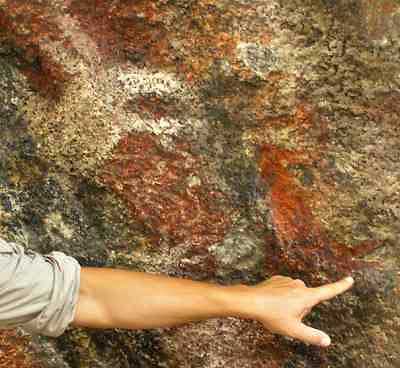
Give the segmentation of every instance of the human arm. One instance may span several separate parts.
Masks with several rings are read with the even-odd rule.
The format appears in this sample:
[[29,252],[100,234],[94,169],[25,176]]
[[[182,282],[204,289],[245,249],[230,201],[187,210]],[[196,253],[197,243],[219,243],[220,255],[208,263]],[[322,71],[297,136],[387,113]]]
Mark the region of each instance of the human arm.
[[158,275],[114,269],[82,268],[79,297],[73,325],[97,328],[115,328],[140,329],[177,326],[186,323],[211,318],[232,316],[258,320],[272,332],[293,337],[314,345],[326,346],[330,345],[330,339],[324,332],[316,330],[302,324],[302,320],[315,305],[342,293],[352,286],[353,280],[349,278],[317,288],[307,288],[302,281],[280,276],[276,276],[255,286],[224,286]]

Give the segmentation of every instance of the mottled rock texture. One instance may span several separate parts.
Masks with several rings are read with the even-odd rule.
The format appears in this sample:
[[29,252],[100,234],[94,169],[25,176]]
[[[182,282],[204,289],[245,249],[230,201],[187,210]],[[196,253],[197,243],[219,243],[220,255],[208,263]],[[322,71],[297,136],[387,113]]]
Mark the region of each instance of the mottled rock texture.
[[61,250],[77,257],[83,265],[122,267],[228,284],[243,282],[251,284],[277,273],[302,278],[314,286],[353,273],[357,284],[351,292],[315,309],[307,321],[331,334],[334,344],[324,351],[269,334],[254,322],[235,319],[218,319],[171,329],[129,332],[71,329],[58,340],[7,333],[0,334],[0,367],[180,367],[184,368],[249,367],[400,367],[400,321],[398,297],[400,209],[400,2],[396,0],[218,0],[112,0],[0,0],[0,235],[42,252]]

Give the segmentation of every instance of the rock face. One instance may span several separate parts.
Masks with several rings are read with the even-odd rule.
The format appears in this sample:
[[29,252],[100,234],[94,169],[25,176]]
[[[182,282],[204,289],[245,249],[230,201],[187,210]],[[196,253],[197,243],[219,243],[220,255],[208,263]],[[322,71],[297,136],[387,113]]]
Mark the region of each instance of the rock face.
[[120,267],[223,283],[255,283],[277,273],[303,278],[310,285],[317,285],[353,273],[357,284],[351,292],[315,309],[307,322],[330,333],[335,344],[328,350],[321,350],[269,334],[254,322],[235,319],[217,319],[173,329],[128,332],[72,329],[56,340],[10,333],[1,333],[0,366],[37,367],[242,367],[400,367],[400,319],[398,297],[400,210],[400,3],[396,0],[290,0],[185,0],[128,1],[122,0],[0,0],[0,235],[45,253],[57,249],[77,257],[83,265]]

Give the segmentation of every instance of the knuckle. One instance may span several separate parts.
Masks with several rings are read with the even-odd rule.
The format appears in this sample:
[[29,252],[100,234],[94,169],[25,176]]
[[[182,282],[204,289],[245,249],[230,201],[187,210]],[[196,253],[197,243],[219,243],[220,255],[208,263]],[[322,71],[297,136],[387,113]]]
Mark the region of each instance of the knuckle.
[[298,286],[300,286],[305,287],[305,283],[301,280],[300,279],[299,279],[292,280],[294,281],[292,282]]
[[269,279],[274,280],[284,280],[291,279],[285,276],[279,275],[275,275],[273,276]]

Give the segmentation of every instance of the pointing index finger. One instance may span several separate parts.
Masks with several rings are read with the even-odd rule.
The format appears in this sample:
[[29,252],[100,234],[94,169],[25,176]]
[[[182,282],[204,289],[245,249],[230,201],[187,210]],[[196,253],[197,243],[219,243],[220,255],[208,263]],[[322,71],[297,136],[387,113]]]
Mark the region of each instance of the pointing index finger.
[[325,301],[333,298],[338,295],[343,293],[352,287],[354,283],[354,279],[351,277],[348,277],[336,282],[318,287],[312,289],[317,299],[317,302]]

